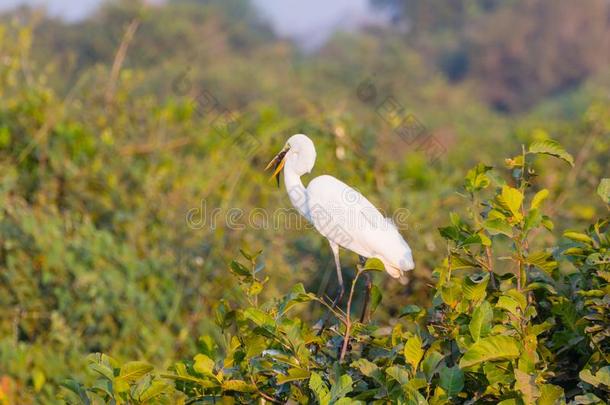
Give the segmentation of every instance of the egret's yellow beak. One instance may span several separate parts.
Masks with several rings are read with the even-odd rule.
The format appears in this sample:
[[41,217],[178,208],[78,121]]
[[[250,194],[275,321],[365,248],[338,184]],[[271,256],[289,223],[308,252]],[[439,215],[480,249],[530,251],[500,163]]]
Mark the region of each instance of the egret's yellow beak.
[[270,169],[271,167],[275,165],[273,175],[272,173],[271,179],[276,178],[278,187],[280,183],[280,179],[279,175],[285,164],[286,155],[289,149],[288,145],[282,149],[282,151],[275,156],[268,164],[265,169],[266,170]]

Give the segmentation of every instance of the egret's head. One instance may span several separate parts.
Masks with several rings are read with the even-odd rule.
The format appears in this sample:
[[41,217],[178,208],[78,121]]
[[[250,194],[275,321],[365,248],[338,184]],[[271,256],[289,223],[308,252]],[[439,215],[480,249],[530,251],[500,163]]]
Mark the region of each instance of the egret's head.
[[300,176],[310,172],[315,164],[316,154],[315,148],[310,138],[302,134],[297,134],[290,137],[281,151],[270,161],[265,170],[274,166],[274,172],[271,178],[276,177],[279,187],[279,175],[285,165],[297,175]]

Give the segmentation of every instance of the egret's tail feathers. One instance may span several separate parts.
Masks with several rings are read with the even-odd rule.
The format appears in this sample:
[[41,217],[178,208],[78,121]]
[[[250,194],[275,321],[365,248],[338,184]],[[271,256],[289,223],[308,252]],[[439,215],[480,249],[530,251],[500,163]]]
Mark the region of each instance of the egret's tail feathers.
[[390,276],[397,280],[403,285],[407,285],[409,281],[409,279],[407,275],[407,271],[402,270],[395,267],[391,266],[390,267],[386,266],[386,270]]

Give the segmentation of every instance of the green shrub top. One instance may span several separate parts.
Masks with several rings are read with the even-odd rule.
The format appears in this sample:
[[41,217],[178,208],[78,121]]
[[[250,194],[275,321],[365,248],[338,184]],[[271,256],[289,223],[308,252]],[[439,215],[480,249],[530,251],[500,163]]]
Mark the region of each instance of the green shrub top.
[[[332,404],[365,403],[441,404],[455,403],[534,404],[602,404],[610,395],[610,221],[602,218],[584,231],[566,231],[558,246],[545,246],[541,233],[554,231],[552,219],[545,214],[545,202],[550,192],[537,186],[533,161],[547,154],[573,165],[573,157],[557,143],[549,140],[532,144],[515,157],[506,160],[509,176],[504,180],[500,170],[481,164],[468,171],[464,184],[464,197],[470,208],[467,216],[450,213],[450,224],[438,230],[447,242],[447,258],[434,269],[433,301],[425,308],[413,304],[403,308],[396,323],[386,325],[357,323],[349,312],[358,277],[354,279],[347,311],[332,308],[328,300],[308,292],[299,283],[284,297],[261,303],[258,298],[269,276],[264,276],[258,254],[242,253],[246,264],[234,260],[229,267],[244,292],[239,303],[220,301],[215,308],[216,322],[222,333],[222,340],[201,336],[199,354],[158,373],[147,363],[137,361],[120,364],[102,353],[89,356],[89,367],[99,380],[88,388],[72,380],[66,383],[65,396],[84,403],[113,400],[117,403],[202,403],[219,401],[233,403],[309,403]],[[319,304],[331,311],[337,323],[324,331],[296,317],[294,307]],[[370,259],[356,274],[383,269],[377,261]],[[372,311],[381,303],[381,292],[375,288],[372,295]],[[598,188],[599,195],[608,203],[607,179]]]

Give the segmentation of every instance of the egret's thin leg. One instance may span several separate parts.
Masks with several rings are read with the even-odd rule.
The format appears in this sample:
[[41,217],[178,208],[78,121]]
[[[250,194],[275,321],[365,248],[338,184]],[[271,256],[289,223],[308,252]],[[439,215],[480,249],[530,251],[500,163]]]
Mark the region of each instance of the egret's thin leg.
[[[333,242],[329,241],[331,249],[333,253],[336,268],[339,287],[337,293],[337,294],[332,303],[333,310],[338,304],[341,300],[344,294],[344,286],[339,257],[339,246]],[[328,325],[328,322],[330,318],[330,311],[328,311],[322,320],[322,324],[318,334],[319,335],[325,330]]]
[[341,268],[339,256],[339,246],[333,242],[329,241],[332,252],[333,252],[335,263],[337,273],[337,277],[339,286],[338,290],[337,295],[333,302],[332,307],[336,307],[341,300],[345,292]]
[[368,321],[369,316],[368,311],[369,307],[370,297],[372,286],[372,281],[369,272],[364,272],[365,281],[366,289],[365,294],[362,311],[360,319],[360,322],[363,323],[364,321]]

